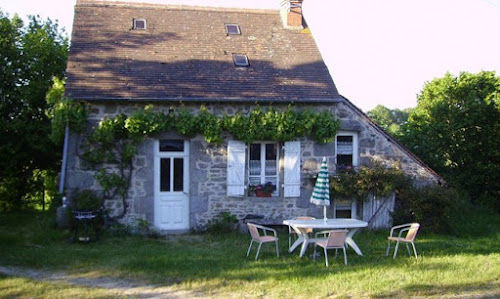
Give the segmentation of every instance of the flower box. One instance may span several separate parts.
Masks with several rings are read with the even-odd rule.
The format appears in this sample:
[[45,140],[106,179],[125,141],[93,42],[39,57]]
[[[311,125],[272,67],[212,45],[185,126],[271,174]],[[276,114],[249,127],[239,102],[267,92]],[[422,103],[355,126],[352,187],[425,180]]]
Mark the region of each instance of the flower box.
[[271,197],[272,195],[272,193],[265,192],[261,190],[256,190],[256,193],[257,197]]

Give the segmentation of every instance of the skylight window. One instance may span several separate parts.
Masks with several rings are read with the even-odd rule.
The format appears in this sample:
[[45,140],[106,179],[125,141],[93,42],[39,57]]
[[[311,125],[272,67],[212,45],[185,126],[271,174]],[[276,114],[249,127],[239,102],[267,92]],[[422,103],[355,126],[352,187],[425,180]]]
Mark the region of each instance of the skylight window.
[[226,33],[229,35],[240,35],[241,33],[239,25],[235,24],[227,24],[225,25],[226,29]]
[[144,19],[134,19],[133,22],[133,29],[136,30],[142,30],[146,29],[146,20]]
[[245,67],[249,66],[249,63],[248,58],[246,55],[242,54],[233,54],[233,59],[235,66]]

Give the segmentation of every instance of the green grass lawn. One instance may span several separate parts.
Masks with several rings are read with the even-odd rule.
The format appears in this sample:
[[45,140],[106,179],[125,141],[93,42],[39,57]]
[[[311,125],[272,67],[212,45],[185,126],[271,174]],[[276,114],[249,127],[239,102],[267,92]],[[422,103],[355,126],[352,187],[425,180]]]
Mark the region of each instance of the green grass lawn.
[[[354,237],[365,256],[357,256],[352,250],[348,250],[348,266],[344,265],[341,255],[326,268],[323,257],[315,261],[307,257],[300,258],[297,251],[291,254],[287,253],[288,237],[284,229],[280,234],[280,258],[276,257],[273,245],[264,244],[258,261],[253,261],[256,245],[249,258],[245,257],[250,238],[248,234],[233,233],[221,235],[195,234],[172,236],[150,239],[137,236],[120,238],[104,235],[100,241],[87,244],[69,242],[71,233],[54,229],[53,219],[42,213],[11,213],[0,215],[0,266],[11,266],[54,271],[64,271],[68,276],[109,277],[168,287],[181,291],[188,290],[204,296],[248,298],[259,297],[317,298],[328,297],[405,297],[426,296],[445,297],[464,296],[491,297],[500,296],[500,232],[486,236],[456,238],[451,236],[426,233],[424,228],[417,238],[418,259],[409,257],[403,245],[396,260],[385,256],[387,231],[377,232],[362,231]],[[0,297],[60,297],[75,296],[100,298],[119,296],[101,289],[93,289],[32,280],[21,277],[0,275]],[[312,246],[307,253],[312,253]]]

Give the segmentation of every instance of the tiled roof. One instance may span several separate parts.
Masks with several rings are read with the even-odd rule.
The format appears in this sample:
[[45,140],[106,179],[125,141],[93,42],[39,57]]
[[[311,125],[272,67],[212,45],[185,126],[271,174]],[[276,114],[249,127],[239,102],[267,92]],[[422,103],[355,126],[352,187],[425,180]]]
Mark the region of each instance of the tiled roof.
[[[311,34],[306,30],[284,30],[278,10],[252,10],[124,3],[100,1],[79,0],[75,8],[75,15],[67,73],[66,93],[74,99],[99,100],[183,100],[208,101],[212,100],[275,101],[332,101],[340,98]],[[235,67],[232,58],[233,53],[248,55],[250,67]],[[242,35],[226,35],[225,24],[239,24]],[[147,30],[133,30],[133,19],[146,19]]]

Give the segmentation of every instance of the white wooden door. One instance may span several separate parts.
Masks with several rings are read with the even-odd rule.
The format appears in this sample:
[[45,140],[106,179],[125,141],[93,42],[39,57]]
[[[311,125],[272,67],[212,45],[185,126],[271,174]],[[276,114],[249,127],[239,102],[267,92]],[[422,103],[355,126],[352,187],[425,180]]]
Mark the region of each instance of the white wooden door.
[[184,140],[174,140],[157,140],[155,143],[155,158],[154,171],[155,175],[154,182],[155,193],[154,218],[154,224],[156,228],[166,230],[180,230],[189,229],[189,142]]

